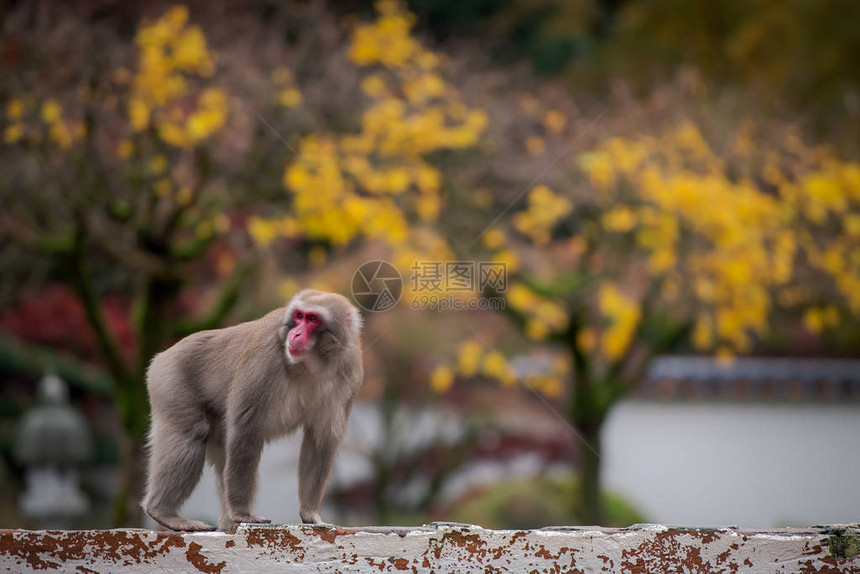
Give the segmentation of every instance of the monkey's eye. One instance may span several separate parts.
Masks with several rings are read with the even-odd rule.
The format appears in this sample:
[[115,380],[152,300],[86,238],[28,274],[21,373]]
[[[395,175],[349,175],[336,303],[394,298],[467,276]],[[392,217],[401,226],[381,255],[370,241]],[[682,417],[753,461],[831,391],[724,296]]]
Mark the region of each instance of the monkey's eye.
[[308,315],[308,321],[311,323],[315,323],[318,321],[318,317],[315,315]]
[[295,317],[298,319],[303,319],[304,316],[302,312],[298,311],[295,313]]

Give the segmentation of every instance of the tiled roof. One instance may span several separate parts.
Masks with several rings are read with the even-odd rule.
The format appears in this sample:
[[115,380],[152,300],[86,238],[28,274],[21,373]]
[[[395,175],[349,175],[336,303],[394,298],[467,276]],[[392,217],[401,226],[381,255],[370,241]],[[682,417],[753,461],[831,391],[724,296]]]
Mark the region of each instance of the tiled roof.
[[632,396],[645,399],[674,400],[786,401],[807,402],[860,402],[860,360],[740,357],[726,364],[710,357],[664,356],[653,360],[644,380],[633,389]]

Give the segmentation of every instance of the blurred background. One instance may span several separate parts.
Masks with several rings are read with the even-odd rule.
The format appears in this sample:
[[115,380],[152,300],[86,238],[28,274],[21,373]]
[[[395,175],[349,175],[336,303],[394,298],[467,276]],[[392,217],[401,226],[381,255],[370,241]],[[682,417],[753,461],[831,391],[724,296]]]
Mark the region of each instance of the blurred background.
[[[0,527],[99,527],[148,525],[140,510],[148,410],[143,374],[151,357],[188,333],[260,317],[306,285],[351,294],[355,272],[366,261],[391,261],[403,281],[398,304],[364,311],[366,375],[327,494],[323,517],[341,524],[419,524],[442,519],[502,528],[651,522],[769,527],[857,521],[860,418],[860,15],[853,2],[788,0],[516,0],[133,2],[73,0],[3,2],[0,13]],[[279,522],[297,522],[297,438],[266,447],[256,511]],[[213,523],[219,512],[210,468],[183,513]],[[390,282],[375,280],[365,287],[387,296]]]

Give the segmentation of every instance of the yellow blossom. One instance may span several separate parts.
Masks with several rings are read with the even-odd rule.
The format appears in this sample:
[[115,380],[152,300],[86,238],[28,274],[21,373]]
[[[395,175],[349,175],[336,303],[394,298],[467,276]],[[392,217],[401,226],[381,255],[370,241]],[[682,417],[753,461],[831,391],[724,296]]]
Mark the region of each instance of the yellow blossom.
[[397,168],[389,171],[387,174],[387,187],[390,192],[395,193],[399,193],[405,191],[408,187],[410,185],[411,179],[408,172],[405,169]]
[[560,398],[564,392],[564,384],[558,377],[552,376],[542,376],[538,377],[533,377],[529,379],[528,383],[531,387],[545,396],[552,399]]
[[454,380],[454,373],[449,367],[442,365],[435,367],[430,378],[430,386],[433,391],[440,394],[447,392],[453,384]]
[[467,340],[460,346],[458,356],[458,369],[461,374],[466,377],[474,376],[477,372],[480,362],[482,354],[482,348],[480,344],[472,340]]
[[43,104],[41,110],[41,116],[44,122],[49,124],[53,124],[60,120],[62,116],[62,110],[59,104],[54,99],[48,99]]
[[142,100],[136,99],[129,100],[129,114],[131,126],[134,131],[141,131],[149,126],[149,115],[150,111],[147,105]]
[[525,142],[525,147],[529,154],[534,155],[538,155],[542,154],[545,150],[545,143],[543,139],[537,136],[529,136]]
[[427,165],[423,165],[418,169],[416,170],[416,174],[413,176],[420,191],[427,193],[434,193],[439,191],[441,184],[441,173],[436,169]]
[[422,194],[417,198],[415,208],[420,218],[425,221],[432,222],[438,219],[440,207],[440,198],[436,195]]
[[602,218],[602,223],[604,227],[610,231],[623,233],[632,230],[636,224],[636,218],[632,210],[624,206],[620,206],[606,213]]
[[151,159],[149,163],[149,169],[150,173],[157,175],[163,173],[167,169],[168,165],[168,160],[164,155],[158,154]]
[[482,364],[482,373],[489,378],[493,378],[501,382],[503,386],[512,386],[516,381],[516,374],[513,369],[508,363],[504,355],[499,352],[494,350],[487,353]]
[[[382,240],[395,248],[395,257],[422,249],[414,244],[423,226],[415,226],[415,220],[434,223],[442,211],[442,173],[426,159],[438,150],[468,147],[476,144],[488,121],[485,112],[463,105],[456,90],[443,76],[438,56],[422,47],[411,34],[415,19],[400,3],[377,3],[377,19],[354,27],[348,51],[349,59],[360,66],[379,65],[387,69],[372,69],[361,82],[361,90],[373,100],[360,116],[356,130],[340,135],[323,136],[314,134],[303,137],[298,144],[301,161],[292,161],[284,170],[282,183],[292,199],[290,233],[345,246],[359,236]],[[261,239],[257,244],[266,244],[288,233],[287,227],[274,221],[271,228],[261,221],[249,221],[249,233]],[[273,80],[281,94],[298,96],[281,104],[298,104],[300,95],[286,71],[273,73]],[[180,134],[165,131],[162,137],[180,141]],[[500,255],[512,259],[516,253]]]
[[142,131],[154,124],[161,139],[172,146],[183,147],[197,143],[222,127],[226,112],[223,95],[219,90],[210,88],[202,92],[197,107],[186,116],[184,100],[189,92],[189,78],[193,76],[209,77],[214,73],[214,57],[208,49],[205,36],[199,27],[188,25],[188,10],[183,6],[175,6],[154,22],[145,23],[138,32],[136,39],[138,50],[138,68],[132,80],[128,111],[132,129],[137,132]]
[[117,150],[117,154],[121,159],[125,159],[130,158],[134,150],[134,146],[132,142],[127,139],[123,139],[119,144]]
[[826,307],[814,307],[809,309],[804,313],[803,320],[804,325],[812,334],[820,334],[826,328],[836,326],[839,321],[839,314],[837,309],[831,305]]
[[378,97],[384,93],[386,89],[386,86],[384,81],[379,74],[371,74],[364,79],[361,84],[362,91],[370,97]]
[[616,360],[622,357],[632,342],[634,333],[639,321],[640,315],[639,307],[633,300],[628,298],[614,285],[610,283],[604,283],[599,290],[598,296],[601,313],[609,320],[609,326],[605,328],[601,338],[604,355],[611,360]]
[[599,189],[606,190],[610,188],[615,182],[615,173],[609,157],[606,153],[597,152],[583,153],[579,158],[579,163],[582,168],[588,175],[593,184]]
[[846,233],[850,236],[856,237],[860,237],[860,214],[856,214],[852,213],[846,215],[843,221],[843,226]]
[[172,65],[181,70],[199,73],[204,76],[211,75],[213,66],[210,55],[207,50],[205,37],[199,27],[190,27],[183,33],[177,36],[172,45]]
[[278,92],[278,103],[283,106],[288,107],[294,107],[298,105],[302,102],[302,95],[300,91],[294,88],[289,88]]
[[597,343],[597,338],[593,329],[589,328],[582,328],[577,334],[576,342],[577,346],[582,353],[589,354],[595,350]]
[[557,110],[548,110],[544,116],[543,121],[544,126],[549,130],[555,133],[561,133],[565,128],[567,121],[566,116]]
[[9,144],[17,142],[21,140],[24,134],[24,128],[22,124],[18,123],[14,123],[6,127],[4,131],[4,142]]
[[542,321],[533,318],[526,321],[525,332],[527,337],[536,340],[541,340],[546,339],[550,332],[549,326]]
[[496,227],[493,227],[484,232],[482,239],[483,244],[489,249],[493,250],[497,249],[505,244],[506,240],[504,232],[500,229]]
[[520,269],[520,257],[517,252],[511,249],[502,249],[494,254],[492,258],[493,262],[505,264],[508,273],[514,273]]
[[566,310],[562,305],[552,301],[546,300],[541,300],[533,310],[534,316],[549,328],[555,331],[560,331],[566,328],[568,324],[568,319]]
[[260,247],[268,247],[275,239],[277,235],[276,228],[274,224],[258,217],[253,217],[249,220],[248,227],[248,231],[253,241]]
[[15,120],[20,119],[23,115],[25,111],[26,107],[23,101],[19,99],[11,99],[7,104],[6,111],[7,117],[11,120]]
[[357,65],[364,66],[380,63],[390,68],[398,68],[403,66],[421,53],[420,44],[409,34],[414,23],[414,17],[410,14],[401,10],[397,7],[383,11],[378,3],[381,14],[377,21],[371,24],[362,24],[356,28],[348,55]]
[[697,321],[695,325],[692,337],[694,345],[698,350],[706,350],[711,348],[713,344],[713,329],[712,322],[708,316],[702,316]]
[[167,122],[159,122],[158,129],[159,137],[166,143],[175,147],[185,147],[189,145],[190,139],[183,128],[183,126]]
[[534,308],[537,304],[538,300],[538,296],[532,292],[529,288],[520,283],[514,283],[507,288],[506,299],[515,310],[524,311]]
[[537,185],[529,193],[527,209],[514,215],[513,222],[514,227],[523,234],[527,235],[537,244],[543,244],[549,241],[551,232],[559,220],[572,211],[573,205],[569,199],[555,194],[545,185]]
[[68,125],[62,122],[57,122],[50,126],[49,134],[52,141],[61,149],[67,149],[72,145],[74,136]]

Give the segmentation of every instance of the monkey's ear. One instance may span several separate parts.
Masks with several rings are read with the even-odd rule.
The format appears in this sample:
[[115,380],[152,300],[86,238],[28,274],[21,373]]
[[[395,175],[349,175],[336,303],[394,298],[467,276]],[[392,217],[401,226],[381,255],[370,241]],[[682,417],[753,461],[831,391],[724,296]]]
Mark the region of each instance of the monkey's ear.
[[350,305],[346,318],[346,323],[347,329],[356,334],[360,333],[363,327],[363,319],[358,309]]

